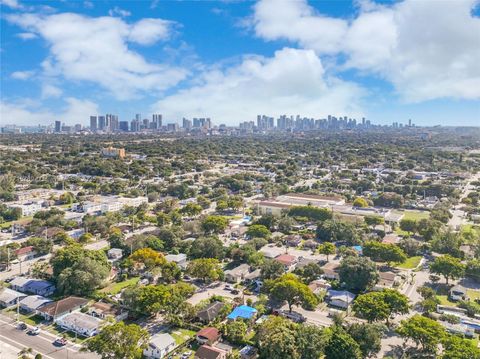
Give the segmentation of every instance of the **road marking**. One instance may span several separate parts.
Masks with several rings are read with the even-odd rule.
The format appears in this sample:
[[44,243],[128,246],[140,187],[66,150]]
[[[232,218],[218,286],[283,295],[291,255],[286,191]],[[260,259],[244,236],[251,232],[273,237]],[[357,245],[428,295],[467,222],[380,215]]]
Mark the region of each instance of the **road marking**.
[[[0,334],[0,337],[4,338],[5,340],[9,341],[18,345],[20,345],[19,350],[21,350],[26,347],[30,347],[30,346],[20,343],[8,337],[6,337]],[[35,349],[33,350],[39,353],[44,357],[48,359],[56,359],[52,357],[39,351]]]
[[[44,340],[48,342],[48,343],[52,343],[58,336],[54,335],[54,334],[49,332],[46,330],[42,330],[41,333],[36,336],[36,337]],[[81,347],[81,345],[73,343],[69,341],[68,342],[70,345],[70,347],[67,346],[68,350],[69,350],[74,353],[78,353],[80,349],[76,349],[75,346],[78,345]],[[3,321],[5,320],[0,319],[0,322],[2,322],[12,327],[12,328],[16,328],[16,325],[13,324],[9,322]],[[51,338],[44,337],[44,335],[50,336]],[[54,339],[52,341],[51,337],[52,338]]]

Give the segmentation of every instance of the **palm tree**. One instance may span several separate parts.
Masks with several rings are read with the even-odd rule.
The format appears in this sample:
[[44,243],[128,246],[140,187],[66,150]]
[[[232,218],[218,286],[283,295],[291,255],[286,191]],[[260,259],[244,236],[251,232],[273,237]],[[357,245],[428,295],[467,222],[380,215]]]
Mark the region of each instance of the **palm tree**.
[[28,348],[24,347],[18,354],[18,358],[21,359],[28,359],[32,356],[29,355],[33,353],[33,348]]

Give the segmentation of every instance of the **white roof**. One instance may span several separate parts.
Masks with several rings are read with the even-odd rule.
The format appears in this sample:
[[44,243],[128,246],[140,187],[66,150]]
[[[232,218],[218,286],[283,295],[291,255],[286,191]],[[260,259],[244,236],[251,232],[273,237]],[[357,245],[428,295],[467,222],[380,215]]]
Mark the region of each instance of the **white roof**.
[[78,328],[81,328],[89,330],[95,329],[99,327],[102,321],[102,320],[86,314],[79,312],[74,312],[59,319],[58,321],[71,327],[74,326]]
[[158,349],[163,349],[168,348],[171,344],[175,345],[176,344],[175,340],[170,334],[166,333],[157,333],[151,337],[149,345],[154,347]]
[[17,297],[21,299],[26,297],[26,295],[20,292],[7,288],[2,288],[4,289],[0,291],[0,302],[8,303],[16,299]]
[[36,310],[36,309],[45,304],[51,302],[51,300],[42,296],[36,295],[32,295],[26,297],[20,301],[20,305]]

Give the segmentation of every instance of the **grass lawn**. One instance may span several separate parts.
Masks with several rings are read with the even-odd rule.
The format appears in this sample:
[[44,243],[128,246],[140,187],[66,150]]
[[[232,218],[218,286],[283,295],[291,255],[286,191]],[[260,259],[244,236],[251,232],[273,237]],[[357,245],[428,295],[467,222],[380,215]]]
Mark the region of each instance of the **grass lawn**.
[[407,259],[405,262],[395,266],[398,268],[405,269],[412,269],[416,268],[419,264],[420,262],[422,257],[420,256],[416,256],[408,258]]
[[467,292],[468,297],[473,301],[476,299],[480,299],[480,291],[476,290],[468,289]]
[[455,302],[453,302],[448,299],[448,295],[437,295],[437,297],[439,300],[441,305],[452,306],[457,306],[457,303]]
[[[23,313],[20,311],[18,320],[23,322],[30,326],[37,326],[41,323],[45,321],[43,318],[33,313],[27,314]],[[8,309],[7,309],[4,313],[10,316],[15,317],[17,313],[16,308],[16,307]]]
[[422,219],[428,219],[430,216],[430,212],[426,211],[416,211],[406,210],[405,212],[404,210],[404,215],[403,219],[411,219],[417,221],[421,220]]
[[106,287],[100,290],[101,293],[106,293],[111,295],[115,295],[125,288],[137,284],[140,278],[138,277],[134,277],[125,281],[112,283]]
[[22,225],[27,224],[33,219],[33,216],[28,216],[30,217],[22,217],[21,219],[13,221],[5,222],[1,224],[0,225],[0,229],[5,229],[10,228],[13,224],[17,223]]
[[194,336],[196,332],[191,330],[179,328],[175,328],[177,329],[172,329],[169,333],[175,340],[177,345],[181,345],[182,344],[187,340]]

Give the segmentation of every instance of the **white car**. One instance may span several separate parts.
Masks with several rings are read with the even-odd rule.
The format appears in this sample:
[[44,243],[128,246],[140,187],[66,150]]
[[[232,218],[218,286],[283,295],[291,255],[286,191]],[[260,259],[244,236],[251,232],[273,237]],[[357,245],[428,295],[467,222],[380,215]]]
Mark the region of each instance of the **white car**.
[[32,335],[36,335],[40,334],[40,328],[36,326],[36,327],[31,328],[28,333],[28,334]]
[[231,285],[229,284],[226,284],[224,288],[224,290],[231,291],[235,288]]

